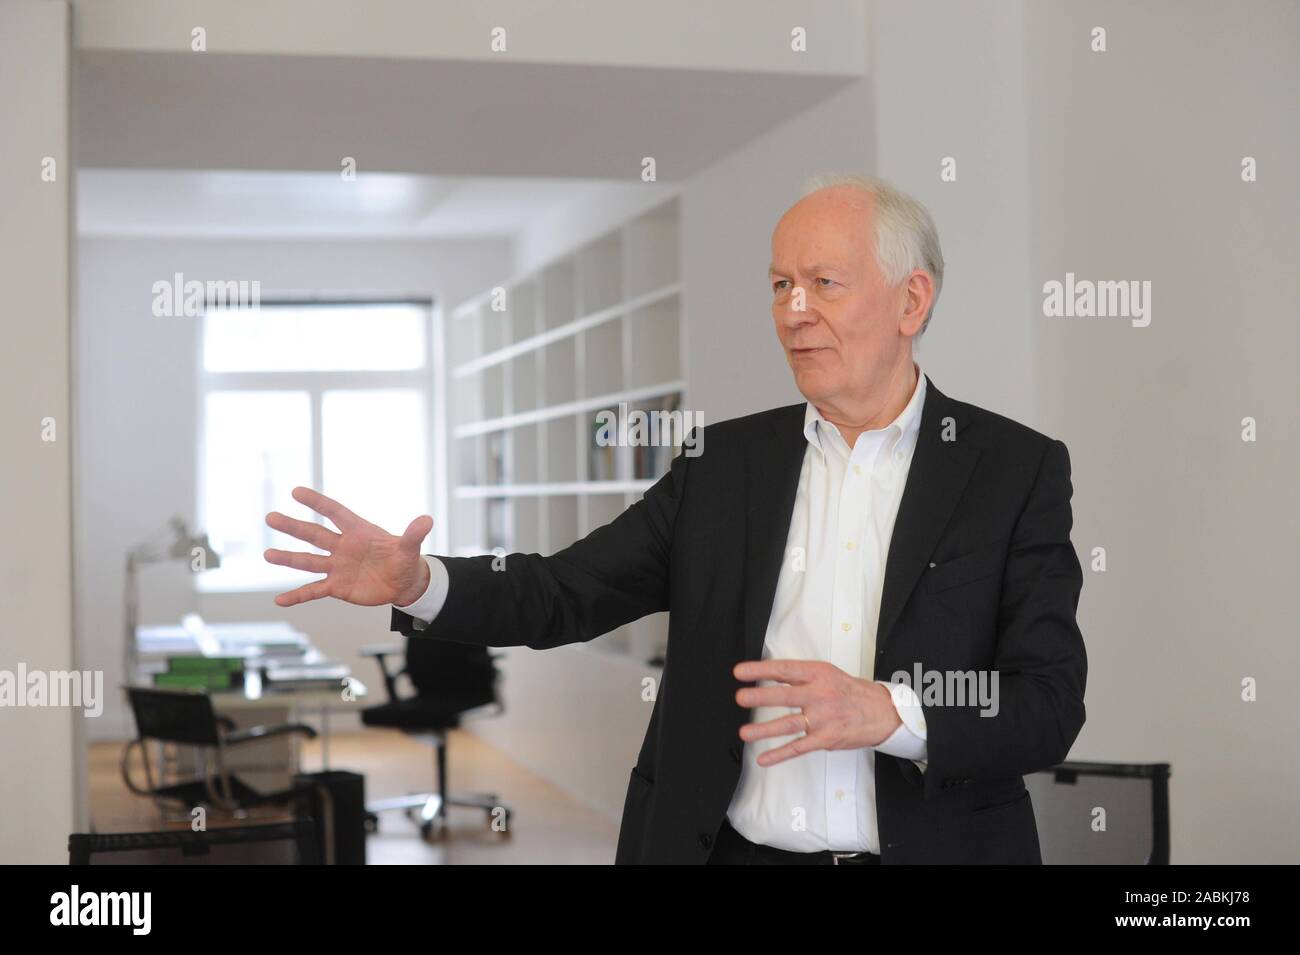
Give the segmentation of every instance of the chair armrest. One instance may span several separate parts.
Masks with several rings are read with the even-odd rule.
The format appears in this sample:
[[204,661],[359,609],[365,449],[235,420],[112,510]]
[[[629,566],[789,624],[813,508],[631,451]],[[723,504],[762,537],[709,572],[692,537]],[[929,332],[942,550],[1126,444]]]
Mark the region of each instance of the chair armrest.
[[292,734],[301,734],[309,739],[317,737],[316,729],[306,724],[298,723],[282,723],[265,726],[257,726],[241,731],[229,734],[223,737],[223,742],[227,745],[237,745]]
[[398,656],[404,654],[404,649],[400,644],[373,644],[362,648],[358,651],[360,656],[375,658],[382,673],[388,700],[392,702],[399,700],[396,690],[396,678],[405,672],[405,667],[394,672],[390,670],[385,660],[390,656]]

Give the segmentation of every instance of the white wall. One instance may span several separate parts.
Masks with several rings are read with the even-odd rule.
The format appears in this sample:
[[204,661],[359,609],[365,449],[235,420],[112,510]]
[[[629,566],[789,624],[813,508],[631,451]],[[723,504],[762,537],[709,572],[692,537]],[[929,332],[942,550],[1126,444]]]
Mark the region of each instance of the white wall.
[[[4,348],[0,350],[0,522],[6,539],[0,561],[0,669],[15,676],[20,665],[31,671],[69,671],[75,667],[72,641],[71,462],[75,451],[69,375],[71,154],[70,146],[70,17],[65,3],[19,1],[0,5],[0,123],[5,141],[0,156],[0,280],[5,293]],[[87,721],[78,709],[48,707],[0,708],[0,862],[57,864],[67,862],[66,837],[76,828],[79,737]],[[57,162],[55,181],[41,180],[44,156]],[[53,440],[43,440],[44,419],[53,418]]]
[[[1293,590],[1300,517],[1295,495],[1300,449],[1295,362],[1300,353],[1295,267],[1300,132],[1292,119],[1300,76],[1300,7],[1288,1],[1225,5],[1198,2],[1026,4],[1031,241],[1030,283],[1040,304],[1042,283],[1072,270],[1081,278],[1139,279],[1153,282],[1151,326],[1034,317],[1039,407],[1048,430],[1067,441],[1074,465],[1076,546],[1086,562],[1093,547],[1106,547],[1109,569],[1086,576],[1080,620],[1089,650],[1088,720],[1073,753],[1079,758],[1170,762],[1174,862],[1295,863],[1300,856],[1296,793],[1300,792],[1300,740],[1295,689],[1300,672]],[[1098,24],[1108,29],[1108,53],[1089,53],[1088,34]],[[1258,158],[1259,182],[1242,183],[1239,162],[1246,155]],[[1241,420],[1258,419],[1258,442],[1241,441]],[[1241,682],[1258,680],[1258,703],[1241,702]]]
[[[447,309],[509,271],[514,253],[505,241],[325,241],[157,240],[96,238],[80,240],[78,362],[79,455],[77,488],[80,523],[77,530],[79,641],[85,665],[104,669],[106,687],[121,685],[123,560],[128,546],[155,533],[173,513],[194,521],[197,459],[196,354],[198,323],[188,318],[158,318],[151,315],[152,283],[181,271],[188,278],[230,277],[261,281],[263,299],[281,290],[313,290],[321,293],[430,294]],[[186,610],[195,609],[212,621],[285,619],[307,632],[328,655],[356,664],[362,681],[378,687],[375,677],[356,656],[358,646],[388,640],[388,611],[327,601],[285,610],[274,605],[272,593],[194,595],[186,567],[161,565],[143,570],[141,623],[172,623]],[[124,738],[132,725],[116,691],[109,696],[113,708],[92,727],[94,738]]]

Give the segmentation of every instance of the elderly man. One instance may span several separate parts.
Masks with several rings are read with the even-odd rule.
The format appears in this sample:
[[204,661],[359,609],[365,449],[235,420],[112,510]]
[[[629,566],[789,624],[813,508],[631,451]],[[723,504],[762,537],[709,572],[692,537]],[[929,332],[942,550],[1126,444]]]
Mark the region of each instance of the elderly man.
[[268,561],[327,575],[277,598],[282,607],[330,595],[360,605],[394,604],[393,629],[461,641],[546,648],[593,638],[652,612],[671,611],[666,665],[644,742],[630,777],[616,858],[619,863],[1041,863],[1033,810],[1022,776],[1064,760],[1084,721],[1085,650],[1075,618],[1083,574],[1071,543],[1070,464],[1065,445],[1001,416],[945,396],[913,359],[913,341],[928,326],[941,287],[944,264],[935,227],[925,207],[878,180],[842,177],[820,181],[780,219],[773,235],[770,280],[775,329],[805,403],[711,425],[704,455],[676,457],[668,474],[613,522],[552,556],[515,554],[496,572],[490,558],[422,558],[418,549],[433,522],[423,515],[394,537],[312,490],[297,488],[294,497],[334,522],[339,532],[272,513],[268,524],[328,551],[328,556],[268,550]]

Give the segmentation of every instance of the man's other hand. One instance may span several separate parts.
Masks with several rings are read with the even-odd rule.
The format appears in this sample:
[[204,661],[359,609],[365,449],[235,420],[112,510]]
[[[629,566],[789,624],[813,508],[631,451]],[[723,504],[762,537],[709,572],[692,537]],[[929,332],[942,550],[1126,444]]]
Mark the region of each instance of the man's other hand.
[[815,750],[855,749],[875,746],[887,739],[902,722],[888,689],[873,681],[856,678],[828,662],[779,659],[739,662],[732,671],[739,681],[774,681],[776,685],[745,687],[737,691],[736,702],[744,708],[773,707],[796,707],[796,712],[762,722],[749,722],[740,728],[740,737],[747,742],[774,737],[797,736],[785,745],[764,752],[757,758],[758,766],[770,766]]
[[420,545],[433,526],[433,519],[425,514],[414,519],[401,536],[396,536],[354,514],[341,504],[307,487],[297,487],[291,492],[294,499],[330,520],[340,531],[336,532],[321,524],[298,520],[274,511],[266,516],[267,525],[327,552],[323,554],[267,549],[263,557],[270,563],[327,576],[277,596],[274,601],[283,608],[328,596],[361,606],[391,604],[405,606],[415,602],[429,586],[429,567],[420,554]]

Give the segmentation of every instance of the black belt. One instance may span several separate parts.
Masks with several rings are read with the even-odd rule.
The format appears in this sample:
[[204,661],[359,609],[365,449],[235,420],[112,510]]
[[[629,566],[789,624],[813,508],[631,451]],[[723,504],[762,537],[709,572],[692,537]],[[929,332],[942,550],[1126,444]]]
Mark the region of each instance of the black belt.
[[802,852],[787,850],[752,842],[736,831],[724,817],[717,839],[715,854],[721,862],[760,864],[868,865],[880,864],[881,858],[878,854],[867,852],[837,852],[829,850]]

